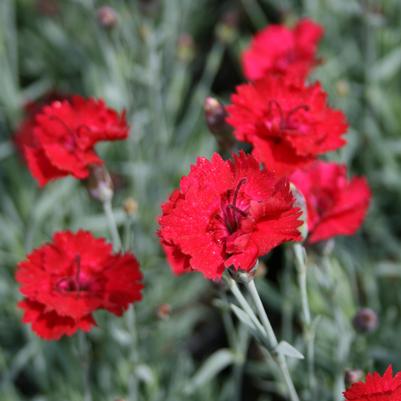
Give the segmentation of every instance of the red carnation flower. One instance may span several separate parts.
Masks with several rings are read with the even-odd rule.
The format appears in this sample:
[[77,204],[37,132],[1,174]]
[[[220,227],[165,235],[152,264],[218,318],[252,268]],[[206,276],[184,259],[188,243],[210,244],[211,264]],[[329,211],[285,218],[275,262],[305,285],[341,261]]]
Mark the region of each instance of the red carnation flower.
[[298,22],[298,24],[291,30],[282,25],[270,25],[266,28],[258,33],[253,39],[249,48],[243,53],[242,58],[244,73],[247,79],[252,80],[256,80],[271,74],[276,74],[280,75],[285,74],[294,75],[299,77],[305,79],[310,70],[317,64],[316,54],[316,50],[318,43],[324,32],[322,27],[318,24],[309,19],[305,19]]
[[346,401],[401,401],[401,372],[398,373],[393,377],[391,364],[389,366],[383,376],[381,376],[376,372],[367,374],[365,383],[361,382],[354,383],[350,388],[343,393]]
[[232,96],[232,104],[227,108],[229,115],[227,120],[234,128],[234,134],[239,140],[251,143],[253,147],[253,153],[256,158],[265,164],[268,169],[282,175],[287,175],[297,168],[307,164],[323,153],[337,149],[346,143],[342,137],[347,129],[346,119],[342,111],[331,109],[327,104],[327,96],[318,83],[308,86],[298,80],[271,76],[250,84],[241,85],[237,87],[237,93]]
[[274,247],[286,241],[297,241],[301,239],[298,227],[302,224],[299,219],[301,212],[294,205],[294,198],[289,188],[289,181],[285,178],[277,178],[269,172],[260,170],[258,162],[250,155],[241,154],[234,156],[234,161],[224,161],[218,154],[214,154],[211,161],[200,157],[187,176],[182,178],[179,189],[175,191],[162,207],[162,215],[159,220],[160,226],[159,237],[174,272],[178,274],[193,270],[201,272],[208,279],[219,279],[226,268],[232,266],[237,270],[250,271],[254,266],[258,257],[267,253]]
[[[70,100],[56,101],[45,107],[36,116],[31,138],[24,143],[24,152],[30,171],[42,187],[51,180],[71,175],[79,179],[88,178],[90,165],[103,163],[94,150],[94,145],[98,142],[104,140],[118,140],[128,138],[128,128],[124,112],[120,115],[114,110],[107,108],[103,100],[87,99],[74,95]],[[33,128],[29,125],[28,130]]]
[[291,180],[305,197],[307,205],[308,229],[309,234],[308,242],[313,243],[339,235],[352,235],[358,230],[366,214],[369,205],[371,194],[367,183],[364,178],[355,178],[348,180],[345,166],[321,161],[317,161],[306,169],[297,171],[291,176]]
[[53,237],[53,241],[38,248],[29,255],[26,260],[19,263],[16,278],[21,286],[20,290],[25,298],[18,304],[24,311],[23,322],[32,324],[32,329],[41,337],[48,340],[55,340],[64,335],[72,335],[78,330],[88,331],[96,324],[92,314],[98,309],[104,309],[120,317],[130,304],[141,299],[141,275],[138,262],[133,254],[112,254],[112,246],[103,239],[94,238],[90,232],[80,231],[73,233],[67,231],[56,233]]

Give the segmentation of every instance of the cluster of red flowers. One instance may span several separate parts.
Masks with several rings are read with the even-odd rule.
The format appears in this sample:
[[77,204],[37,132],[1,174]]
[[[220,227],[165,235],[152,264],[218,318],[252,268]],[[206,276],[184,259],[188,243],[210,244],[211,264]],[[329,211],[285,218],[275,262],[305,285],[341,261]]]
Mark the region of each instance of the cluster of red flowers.
[[243,55],[243,64],[246,77],[254,81],[240,86],[232,97],[232,103],[228,108],[228,123],[233,126],[235,135],[238,140],[248,142],[253,146],[252,152],[256,159],[276,174],[288,176],[305,198],[307,205],[307,217],[309,234],[308,242],[312,243],[340,235],[350,235],[355,233],[360,226],[367,212],[371,195],[365,179],[359,178],[347,180],[346,166],[316,160],[319,156],[342,147],[345,143],[343,136],[348,128],[345,116],[341,111],[333,109],[327,104],[327,96],[319,83],[309,84],[305,81],[313,66],[317,64],[316,49],[323,32],[322,28],[311,20],[303,19],[291,30],[279,25],[269,26],[257,35]]
[[351,387],[344,392],[345,401],[401,401],[401,372],[396,373],[393,378],[392,366],[390,365],[382,377],[377,372],[369,373],[366,377],[365,383],[361,382],[354,383]]
[[[102,308],[120,317],[130,304],[141,299],[141,275],[138,262],[132,253],[112,254],[112,246],[103,239],[94,238],[90,232],[82,231],[75,233],[62,231],[55,234],[51,243],[43,245],[30,253],[25,261],[19,263],[16,275],[24,299],[18,305],[24,310],[23,321],[32,324],[32,329],[41,337],[48,340],[55,340],[65,335],[73,335],[77,330],[88,331],[96,324],[92,313]],[[42,187],[50,181],[70,175],[82,180],[89,176],[89,167],[104,163],[94,151],[95,144],[100,141],[125,139],[129,134],[124,112],[120,114],[106,106],[103,100],[85,99],[79,96],[66,97],[57,93],[50,93],[38,102],[29,103],[25,109],[26,117],[16,132],[15,143],[33,176]]]
[[[227,121],[234,129],[235,138],[253,145],[252,156],[241,153],[226,162],[216,153],[210,161],[201,157],[163,206],[159,234],[162,246],[174,272],[178,274],[190,271],[200,271],[207,279],[220,279],[226,268],[251,272],[258,258],[284,242],[302,240],[300,232],[301,212],[289,187],[291,180],[306,199],[310,243],[345,234],[353,234],[360,226],[368,208],[370,192],[365,180],[358,178],[348,181],[345,166],[317,161],[319,156],[343,146],[347,123],[344,113],[329,107],[325,93],[319,83],[307,84],[304,79],[317,63],[316,48],[324,30],[311,20],[302,20],[292,31],[281,25],[273,25],[258,33],[242,57],[246,77],[252,81],[238,87],[227,110]],[[140,298],[140,275],[135,257],[131,255],[112,255],[110,246],[86,232],[55,234],[53,242],[35,250],[19,266],[17,277],[25,298],[20,305],[25,311],[24,318],[40,336],[50,339],[72,334],[78,329],[89,330],[94,324],[92,313],[100,307],[118,315],[132,302]],[[54,95],[41,104],[27,107],[27,117],[17,132],[16,141],[34,178],[43,186],[52,180],[70,175],[78,179],[88,178],[90,166],[104,163],[93,150],[97,142],[126,139],[129,131],[124,112],[119,114],[100,100]]]
[[360,227],[369,205],[370,191],[365,179],[358,178],[348,181],[345,166],[316,160],[319,156],[342,147],[345,143],[344,136],[348,127],[345,114],[328,106],[326,94],[319,83],[309,84],[305,81],[309,72],[317,64],[316,49],[323,32],[322,26],[306,19],[299,22],[293,30],[280,25],[272,25],[256,35],[249,48],[243,55],[244,74],[251,82],[238,86],[228,109],[227,122],[232,126],[235,137],[252,145],[252,156],[241,154],[230,161],[223,161],[216,153],[210,161],[200,158],[163,206],[159,234],[162,246],[173,271],[177,274],[193,271],[201,272],[208,279],[219,279],[226,268],[250,272],[259,257],[285,241],[299,241],[300,211],[289,189],[289,182],[293,182],[307,203],[308,242],[312,243],[336,236],[353,234]]

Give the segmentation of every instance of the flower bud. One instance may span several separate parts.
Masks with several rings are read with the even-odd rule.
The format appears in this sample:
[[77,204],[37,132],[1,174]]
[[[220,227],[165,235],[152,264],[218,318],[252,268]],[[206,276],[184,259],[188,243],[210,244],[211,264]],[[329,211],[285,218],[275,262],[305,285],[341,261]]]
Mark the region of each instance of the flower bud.
[[193,38],[190,34],[187,33],[183,33],[179,36],[177,44],[177,56],[180,61],[184,63],[188,63],[192,61],[194,57],[195,52],[195,48]]
[[159,319],[165,320],[169,318],[171,314],[171,306],[168,304],[162,304],[158,307],[157,311],[157,315]]
[[337,80],[336,86],[335,84],[337,94],[340,96],[344,97],[348,95],[350,90],[348,82],[345,80],[339,80],[338,82]]
[[303,241],[307,238],[308,234],[307,215],[307,209],[305,197],[303,195],[293,183],[290,183],[290,189],[293,196],[295,200],[294,205],[294,206],[299,208],[300,209],[302,213],[300,217],[300,219],[303,223],[301,227],[299,227],[299,230],[301,234]]
[[235,38],[237,33],[237,29],[239,17],[238,11],[232,10],[225,13],[222,18],[221,22],[217,25],[217,29],[216,34],[218,39],[223,43],[231,43]]
[[378,317],[375,311],[369,308],[360,308],[354,317],[352,322],[355,329],[357,331],[360,333],[370,333],[377,329],[378,323]]
[[90,168],[90,174],[87,183],[87,188],[90,195],[95,199],[103,203],[111,200],[113,196],[113,183],[110,175],[106,168],[102,165],[92,165]]
[[118,17],[116,12],[112,7],[108,6],[101,6],[97,11],[97,18],[98,22],[102,27],[107,29],[111,29],[115,27],[118,21]]
[[225,108],[223,104],[216,99],[212,97],[206,97],[204,103],[204,113],[206,122],[208,127],[210,131],[215,137],[218,143],[220,150],[225,151],[229,151],[233,146],[235,141],[233,136],[231,132],[231,128],[226,122],[227,113]]
[[362,380],[364,375],[364,373],[362,370],[356,369],[346,369],[344,376],[344,381],[346,389],[347,388],[351,386],[353,384]]
[[206,97],[204,103],[204,109],[206,121],[209,129],[212,133],[216,135],[220,134],[224,130],[225,130],[227,125],[226,121],[227,113],[223,104],[216,99],[212,97]]
[[130,197],[125,200],[123,204],[123,208],[126,214],[130,216],[131,216],[137,213],[138,208],[138,204],[136,200],[135,199]]

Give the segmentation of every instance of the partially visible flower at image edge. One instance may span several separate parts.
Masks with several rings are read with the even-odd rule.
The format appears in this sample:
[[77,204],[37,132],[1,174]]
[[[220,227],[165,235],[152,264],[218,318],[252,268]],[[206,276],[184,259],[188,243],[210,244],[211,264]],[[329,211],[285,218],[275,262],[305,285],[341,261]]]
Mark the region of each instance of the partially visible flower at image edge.
[[162,215],[159,220],[160,227],[159,234],[162,246],[174,273],[179,274],[191,271],[201,272],[208,279],[220,279],[225,269],[232,267],[236,270],[249,271],[254,267],[258,257],[267,253],[273,248],[287,241],[297,241],[301,239],[299,228],[302,223],[299,219],[301,212],[294,204],[295,200],[290,190],[287,178],[279,178],[261,168],[253,156],[242,153],[233,156],[233,160],[225,161],[216,152],[210,161],[204,158],[198,158],[197,163],[191,167],[190,173],[181,179],[180,188],[174,191],[167,202],[162,205]]
[[69,336],[80,330],[88,332],[96,323],[92,313],[99,309],[104,309],[120,317],[130,304],[141,299],[142,279],[138,261],[132,253],[122,253],[113,254],[111,245],[101,238],[95,238],[90,232],[81,230],[76,233],[65,231],[54,234],[52,242],[43,245],[31,252],[24,261],[20,262],[16,274],[16,278],[24,298],[18,305],[24,311],[23,322],[32,324],[33,331],[39,336],[47,340],[56,340],[65,335]]
[[376,372],[367,374],[365,382],[358,382],[351,385],[343,394],[345,398],[345,401],[401,401],[401,372],[396,373],[393,378],[392,366],[390,364],[382,377]]
[[360,227],[364,219],[368,209],[371,197],[371,191],[365,178],[361,177],[347,178],[346,166],[322,161],[315,161],[313,164],[303,169],[298,170],[290,176],[290,180],[304,196],[307,205],[308,243],[314,243],[340,235],[353,235]]
[[26,136],[26,140],[23,144],[25,158],[31,173],[41,186],[47,185],[48,181],[71,175],[78,179],[86,179],[89,174],[89,166],[104,163],[95,152],[94,147],[99,141],[110,141],[126,139],[129,131],[124,112],[119,114],[114,110],[107,107],[104,101],[91,98],[85,99],[79,96],[72,96],[70,100],[57,100],[44,107],[34,117],[34,124],[28,127],[31,131],[31,136]]
[[239,85],[231,98],[231,105],[227,106],[228,116],[227,121],[234,129],[234,134],[238,140],[247,142],[253,145],[252,153],[258,161],[262,162],[268,170],[286,176],[296,169],[308,165],[320,155],[340,148],[346,143],[343,137],[347,130],[348,126],[344,113],[329,106],[327,100],[327,95],[319,83],[308,85],[298,78],[268,76],[252,83]]
[[272,74],[279,75],[295,75],[304,80],[310,71],[318,62],[316,55],[317,46],[324,32],[323,27],[310,19],[301,19],[293,29],[291,29],[283,25],[271,24],[256,34],[252,40],[249,48],[244,51],[242,55],[242,62],[245,77],[249,80],[256,80]]

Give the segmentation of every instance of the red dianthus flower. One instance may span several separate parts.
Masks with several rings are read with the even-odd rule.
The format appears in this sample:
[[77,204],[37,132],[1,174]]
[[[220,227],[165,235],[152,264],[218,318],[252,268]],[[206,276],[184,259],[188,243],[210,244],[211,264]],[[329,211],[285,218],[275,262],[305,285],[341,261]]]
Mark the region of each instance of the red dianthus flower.
[[344,145],[345,141],[341,136],[348,130],[345,116],[341,111],[330,108],[327,104],[327,96],[318,82],[308,87],[301,81],[287,78],[270,76],[250,84],[241,85],[237,87],[237,93],[232,96],[232,105],[227,107],[229,116],[227,120],[234,128],[234,133],[238,140],[252,143],[254,156],[270,170],[285,176],[294,170],[307,164],[323,153],[334,150]]
[[[45,185],[48,181],[70,175],[80,179],[88,178],[89,172],[88,167],[92,164],[103,164],[101,160],[94,151],[94,147],[97,142],[105,140],[118,140],[128,138],[128,126],[123,112],[120,116],[115,110],[107,108],[103,100],[87,99],[74,95],[70,100],[56,101],[45,107],[36,115],[31,138],[24,143],[24,153],[30,170],[41,186]],[[32,130],[32,125],[27,127]]]
[[369,373],[366,377],[365,383],[361,382],[354,383],[350,388],[343,393],[346,401],[401,401],[401,372],[397,373],[393,378],[392,370],[392,366],[390,365],[382,377],[377,372]]
[[19,263],[16,278],[21,286],[20,290],[25,298],[18,304],[24,311],[23,322],[32,324],[32,329],[41,337],[48,340],[55,340],[64,335],[72,335],[78,330],[88,331],[96,324],[92,314],[98,309],[104,309],[120,317],[130,304],[141,299],[141,275],[138,262],[133,254],[112,254],[112,246],[103,239],[96,239],[90,232],[82,231],[75,233],[66,231],[56,233],[53,237],[53,241],[38,248],[28,255],[27,259]]
[[345,166],[321,161],[315,161],[312,165],[303,170],[299,170],[292,174],[290,179],[304,196],[307,204],[308,235],[308,242],[313,243],[339,235],[352,235],[358,230],[366,214],[369,205],[371,194],[367,183],[364,178],[355,178],[348,180]]
[[294,75],[299,77],[305,79],[310,70],[317,64],[316,53],[316,49],[319,41],[323,35],[323,28],[318,24],[308,19],[302,19],[292,30],[282,25],[270,25],[258,33],[253,39],[249,48],[243,53],[242,58],[244,73],[247,79],[252,80],[256,80],[271,74],[276,74],[280,75],[285,74]]
[[188,175],[182,178],[179,189],[173,192],[169,199],[162,207],[163,213],[159,220],[161,242],[174,272],[178,274],[193,270],[201,272],[208,279],[219,279],[226,268],[232,266],[237,270],[250,271],[254,266],[258,257],[267,253],[274,247],[286,241],[296,241],[301,239],[298,227],[302,224],[299,218],[301,211],[294,206],[294,198],[289,188],[289,181],[285,178],[277,178],[269,172],[260,170],[258,162],[250,155],[240,154],[234,156],[234,161],[225,161],[216,153],[209,162],[206,158],[199,158]]

